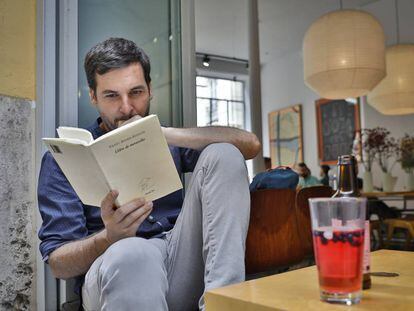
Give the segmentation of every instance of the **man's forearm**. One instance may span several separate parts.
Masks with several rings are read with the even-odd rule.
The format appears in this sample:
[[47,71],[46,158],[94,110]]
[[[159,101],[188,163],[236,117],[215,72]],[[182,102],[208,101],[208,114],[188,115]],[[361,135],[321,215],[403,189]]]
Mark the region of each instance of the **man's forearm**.
[[65,279],[84,274],[88,271],[93,262],[111,245],[106,238],[106,233],[104,229],[98,233],[81,240],[68,243],[63,245],[51,253],[48,261],[53,273],[56,278]]
[[208,126],[210,127],[186,128],[163,128],[164,134],[168,143],[169,144],[180,147],[184,147],[198,150],[202,150],[208,145],[214,143],[230,143],[237,147],[243,155],[245,159],[250,159],[255,157],[258,153],[260,151],[261,145],[255,134],[242,130],[236,128],[216,126]]

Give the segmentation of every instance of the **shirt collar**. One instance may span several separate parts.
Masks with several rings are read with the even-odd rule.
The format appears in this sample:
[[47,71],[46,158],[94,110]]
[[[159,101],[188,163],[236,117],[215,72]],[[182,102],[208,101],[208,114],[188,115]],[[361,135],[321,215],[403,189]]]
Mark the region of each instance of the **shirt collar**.
[[100,124],[102,121],[102,120],[99,116],[94,123],[86,129],[91,132],[92,135],[94,140],[103,135],[104,134],[105,134],[103,130],[101,129]]

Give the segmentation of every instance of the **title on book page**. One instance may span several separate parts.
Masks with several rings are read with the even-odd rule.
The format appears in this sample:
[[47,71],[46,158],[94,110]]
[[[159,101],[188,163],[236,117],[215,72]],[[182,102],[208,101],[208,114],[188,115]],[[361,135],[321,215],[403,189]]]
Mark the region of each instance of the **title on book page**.
[[145,137],[141,137],[146,133],[146,131],[142,131],[140,132],[125,138],[110,145],[109,144],[109,149],[113,150],[115,154],[119,153],[128,149],[136,145],[145,141],[146,139]]

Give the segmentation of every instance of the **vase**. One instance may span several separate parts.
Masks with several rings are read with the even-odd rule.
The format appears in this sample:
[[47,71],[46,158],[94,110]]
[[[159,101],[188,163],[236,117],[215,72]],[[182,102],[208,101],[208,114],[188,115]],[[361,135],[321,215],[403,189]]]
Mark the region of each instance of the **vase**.
[[365,171],[363,174],[363,192],[373,192],[373,185],[372,172],[370,171]]
[[414,191],[414,172],[412,171],[406,173],[406,190],[409,191]]
[[383,172],[382,175],[382,183],[383,191],[386,192],[392,192],[396,183],[397,179],[397,177],[393,177],[390,173],[386,172]]

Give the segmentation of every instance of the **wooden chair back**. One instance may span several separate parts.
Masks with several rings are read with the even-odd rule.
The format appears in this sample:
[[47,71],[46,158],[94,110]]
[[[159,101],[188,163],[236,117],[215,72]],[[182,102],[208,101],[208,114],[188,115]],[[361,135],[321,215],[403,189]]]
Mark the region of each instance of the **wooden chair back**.
[[327,197],[331,197],[334,192],[331,187],[323,186],[315,186],[299,189],[296,195],[296,201],[297,217],[299,229],[299,235],[303,245],[305,257],[308,256],[313,256],[313,247],[312,234],[310,212],[308,198]]
[[251,192],[251,209],[249,229],[246,244],[246,273],[251,274],[263,272],[290,265],[300,262],[304,257],[302,245],[298,231],[298,225],[295,213],[295,199],[296,191],[289,189],[267,189]]

